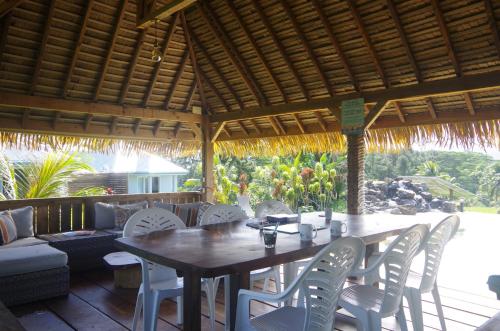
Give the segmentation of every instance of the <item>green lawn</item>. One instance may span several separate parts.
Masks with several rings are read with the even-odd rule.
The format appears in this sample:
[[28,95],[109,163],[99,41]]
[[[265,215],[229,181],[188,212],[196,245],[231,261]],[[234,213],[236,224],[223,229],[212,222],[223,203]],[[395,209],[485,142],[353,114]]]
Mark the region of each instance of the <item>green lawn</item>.
[[465,207],[465,211],[477,212],[481,213],[496,214],[498,209],[495,207],[487,207],[477,206],[474,206],[470,207]]

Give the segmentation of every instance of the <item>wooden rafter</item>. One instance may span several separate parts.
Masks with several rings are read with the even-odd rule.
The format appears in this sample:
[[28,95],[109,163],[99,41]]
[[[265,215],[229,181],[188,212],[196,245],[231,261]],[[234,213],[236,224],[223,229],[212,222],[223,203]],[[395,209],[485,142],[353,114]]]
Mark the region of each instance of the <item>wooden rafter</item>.
[[397,9],[393,1],[395,0],[387,0],[387,6],[391,15],[393,21],[398,32],[399,37],[404,48],[408,59],[413,69],[417,82],[421,82],[422,80],[421,73],[408,40],[401,21],[398,14]]
[[0,6],[0,18],[8,14],[14,9],[26,0],[5,0]]
[[179,122],[177,123],[175,124],[177,125],[175,125],[173,133],[174,133],[174,137],[176,137],[177,138],[179,133],[182,126],[183,125]]
[[281,121],[278,117],[271,117],[269,118],[273,119],[277,126],[281,132],[282,134],[286,135],[287,133],[287,132],[284,126]]
[[173,17],[168,27],[167,36],[164,41],[164,44],[162,50],[161,59],[159,62],[155,63],[155,67],[152,75],[149,81],[150,81],[149,85],[145,94],[143,101],[143,105],[146,107],[152,94],[153,89],[159,74],[161,66],[166,57],[167,52],[171,41],[177,26],[179,17],[179,13],[176,13]]
[[286,0],[279,0],[280,4],[284,9],[287,16],[291,23],[296,34],[307,54],[309,60],[313,65],[316,71],[316,73],[319,77],[329,95],[334,95],[334,91],[325,74],[325,70],[321,66],[316,55],[313,50],[305,36],[305,35],[300,26],[290,6]]
[[238,124],[242,131],[245,135],[245,136],[249,136],[249,132],[247,128],[245,126],[242,121],[237,121]]
[[22,128],[26,128],[28,123],[30,119],[31,110],[30,109],[26,109],[23,111],[23,115],[21,121],[21,126]]
[[[434,119],[426,113],[407,114],[407,119],[405,123],[401,122],[398,116],[385,116],[379,117],[377,121],[371,126],[370,130],[399,128],[410,127],[419,127],[425,125],[436,125],[450,123],[456,123],[473,122],[493,120],[499,120],[500,116],[497,109],[491,109],[478,112],[472,116],[466,111],[448,111],[440,113],[438,118]],[[244,139],[261,138],[281,136],[281,132],[277,132],[272,128],[263,128],[260,133],[253,132],[248,136],[235,132],[232,136],[227,138],[219,136],[218,141]],[[328,121],[326,125],[327,132],[340,132],[341,128],[340,123],[336,121]],[[319,123],[312,123],[308,125],[308,134],[323,133],[325,132]],[[289,127],[287,131],[287,135],[303,135],[298,127]]]
[[91,124],[93,117],[93,115],[91,114],[87,114],[86,117],[84,124],[84,130],[87,131],[88,131],[89,127]]
[[385,87],[389,87],[389,83],[384,71],[380,60],[374,48],[367,32],[366,31],[363,23],[356,7],[354,0],[346,0],[348,5],[351,13],[354,19],[355,24],[357,27],[368,49],[370,56],[381,79]]
[[278,126],[277,122],[274,117],[268,117],[269,121],[273,129],[278,136],[282,134],[282,133],[279,126]]
[[12,18],[12,14],[10,13],[5,16],[1,18],[0,19],[0,25],[1,29],[0,38],[0,64],[2,61],[2,59],[4,52],[5,47],[7,43],[7,37],[9,29],[11,25]]
[[161,120],[157,120],[154,125],[153,128],[153,134],[155,137],[159,135],[158,134],[160,130],[162,122]]
[[94,0],[88,0],[85,14],[83,18],[77,42],[75,47],[70,65],[67,71],[67,74],[65,82],[62,93],[63,98],[67,96],[69,92],[69,87],[73,73],[74,68],[75,68],[79,53],[81,47],[83,43],[87,25],[94,2]]
[[165,109],[169,109],[172,98],[176,91],[178,87],[179,82],[185,69],[189,55],[189,51],[185,50],[184,54],[181,59],[181,61],[178,67],[177,66],[176,74],[171,84],[170,83],[170,88],[166,98],[165,105]]
[[273,43],[277,48],[286,65],[288,69],[293,75],[304,98],[309,100],[309,94],[305,87],[305,85],[299,74],[297,70],[294,66],[287,52],[271,26],[270,22],[263,10],[259,1],[260,0],[253,0],[252,3],[254,4],[256,11],[259,16],[265,27],[267,32],[273,41]]
[[[241,109],[245,108],[244,104],[233,87],[227,80],[224,76],[219,67],[214,63],[203,44],[198,40],[197,36],[193,33],[191,33],[192,38],[195,43],[200,50],[205,59],[212,68],[222,82],[238,104]],[[204,79],[205,82],[208,82],[208,79]],[[228,110],[231,108],[227,108]]]
[[321,5],[320,0],[312,0],[310,1],[319,17],[326,32],[330,42],[334,48],[338,57],[351,81],[356,91],[360,90],[359,84],[352,70],[344,53],[341,48],[339,43],[333,31],[333,28],[325,14],[323,10]]
[[113,115],[112,120],[110,124],[110,134],[114,134],[116,131],[116,130],[118,123],[118,117]]
[[500,72],[495,71],[486,73],[431,81],[417,84],[363,92],[364,93],[352,93],[324,98],[320,98],[308,101],[261,107],[250,107],[242,112],[236,112],[216,114],[211,117],[211,122],[227,121],[253,118],[257,118],[310,111],[314,111],[340,105],[342,101],[352,99],[363,97],[366,103],[375,103],[381,100],[394,101],[415,100],[419,100],[426,97],[452,95],[463,94],[464,92],[483,91],[489,90],[500,87]]
[[257,133],[259,133],[259,135],[262,131],[258,124],[254,119],[250,119],[250,121],[252,124]]
[[181,21],[183,29],[187,47],[189,51],[189,54],[191,62],[195,75],[196,84],[203,108],[207,110],[209,106],[206,98],[203,86],[199,72],[199,68],[191,37],[191,34],[184,12],[181,12]]
[[225,126],[226,122],[222,122],[218,123],[215,129],[214,131],[213,129],[213,134],[211,138],[211,141],[212,143],[216,141],[218,137],[223,130]]
[[60,120],[62,115],[61,112],[57,111],[56,111],[54,115],[54,116],[53,120],[52,125],[55,130],[57,126],[57,124]]
[[170,0],[163,4],[158,8],[154,8],[156,1],[149,1],[139,0],[137,7],[137,14],[136,16],[137,20],[136,24],[138,28],[142,29],[146,28],[151,25],[157,20],[161,20],[171,16],[178,13],[193,4],[197,0]]
[[318,122],[318,123],[322,130],[326,132],[327,130],[327,125],[324,119],[319,112],[314,112],[314,114]]
[[145,40],[146,34],[146,30],[141,30],[139,33],[134,52],[128,70],[127,75],[122,86],[120,94],[119,103],[123,104],[128,92],[130,86],[130,82],[134,74],[135,69]]
[[305,134],[306,132],[305,128],[303,124],[297,114],[292,114],[293,117],[297,125],[301,132]]
[[450,36],[442,11],[439,4],[439,0],[430,0],[433,8],[434,14],[437,20],[439,28],[444,40],[446,49],[450,60],[454,68],[456,76],[461,76],[462,74],[461,70]]
[[166,121],[200,123],[202,116],[192,113],[171,111],[167,112],[163,110],[134,107],[130,107],[119,105],[60,99],[40,96],[32,96],[10,93],[0,92],[0,105],[16,108],[24,108],[41,109],[71,113],[77,113],[86,114],[91,113],[95,115],[112,116],[123,118],[140,118],[154,120],[161,120]]
[[200,75],[204,82],[206,83],[209,88],[222,103],[227,111],[230,109],[230,106],[228,102],[227,102],[219,91],[213,84],[201,69],[200,70]]
[[38,49],[37,59],[31,81],[31,85],[30,87],[29,94],[32,95],[36,88],[43,60],[47,45],[48,38],[50,31],[50,27],[52,22],[52,18],[55,12],[55,6],[56,0],[51,0],[49,8],[45,22],[44,30],[41,43]]
[[186,101],[183,107],[186,111],[187,110],[190,108],[193,101],[195,92],[196,90],[197,83],[195,80],[192,85],[188,93],[188,95],[186,99]]
[[488,20],[488,22],[489,26],[494,38],[494,42],[498,53],[500,56],[500,33],[499,33],[495,17],[491,0],[484,0],[484,3]]
[[221,47],[224,52],[234,67],[247,87],[260,105],[267,104],[267,100],[257,85],[253,76],[244,63],[235,47],[223,31],[220,23],[216,17],[211,12],[206,2],[201,2],[198,7],[204,22]]
[[380,115],[385,109],[387,105],[388,104],[386,100],[382,100],[378,102],[377,102],[374,106],[370,108],[369,113],[366,115],[365,120],[365,127],[364,125],[365,130],[370,128],[375,122]]
[[142,123],[142,119],[141,118],[137,118],[134,123],[133,128],[134,135],[135,134],[137,134],[139,130]]
[[425,101],[427,105],[428,110],[432,118],[435,119],[437,118],[437,114],[435,108],[435,107],[431,99],[432,98],[426,98]]
[[402,109],[400,103],[398,101],[394,101],[393,104],[395,108],[397,115],[402,123],[405,123],[406,120]]
[[115,45],[118,38],[119,33],[121,24],[125,15],[128,2],[128,0],[120,0],[120,7],[116,21],[114,25],[112,33],[112,37],[108,47],[107,54],[103,65],[100,71],[99,77],[94,94],[94,101],[97,101],[101,92],[102,86],[103,85],[110,61],[113,53],[113,49]]
[[284,101],[284,102],[288,102],[288,97],[286,94],[282,85],[274,74],[269,66],[267,61],[261,49],[257,44],[256,40],[252,35],[246,24],[244,23],[242,18],[232,0],[227,0],[225,1],[231,12],[233,17],[237,20],[238,24],[252,47],[258,58],[275,87],[280,93]]
[[465,94],[464,92],[464,98],[467,108],[468,111],[470,115],[475,115],[476,111],[475,110],[474,103],[472,97],[470,93],[466,92]]

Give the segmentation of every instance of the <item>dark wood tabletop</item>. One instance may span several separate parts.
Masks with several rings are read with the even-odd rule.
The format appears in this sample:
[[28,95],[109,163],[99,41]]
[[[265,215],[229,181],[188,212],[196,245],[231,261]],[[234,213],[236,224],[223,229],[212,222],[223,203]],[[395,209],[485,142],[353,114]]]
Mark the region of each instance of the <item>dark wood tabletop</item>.
[[[331,237],[327,222],[326,229],[318,231],[318,236],[311,242],[301,242],[298,234],[290,234],[278,233],[276,247],[272,249],[265,249],[261,231],[246,226],[246,221],[234,222],[180,230],[160,231],[141,236],[116,239],[115,245],[119,248],[156,263],[180,270],[184,273],[185,295],[184,300],[185,330],[199,330],[199,298],[191,298],[185,294],[199,296],[199,277],[213,277],[231,274],[231,299],[236,301],[238,289],[248,287],[250,271],[312,257],[335,238]],[[427,214],[418,217],[383,214],[356,216],[334,213],[333,220],[341,220],[347,224],[347,232],[342,236],[353,236],[362,238],[367,245],[374,245],[390,236],[397,235],[410,226],[420,223],[435,223],[446,216],[442,214]],[[319,212],[302,214],[302,223],[325,224],[325,220]],[[234,317],[230,323],[233,325]]]

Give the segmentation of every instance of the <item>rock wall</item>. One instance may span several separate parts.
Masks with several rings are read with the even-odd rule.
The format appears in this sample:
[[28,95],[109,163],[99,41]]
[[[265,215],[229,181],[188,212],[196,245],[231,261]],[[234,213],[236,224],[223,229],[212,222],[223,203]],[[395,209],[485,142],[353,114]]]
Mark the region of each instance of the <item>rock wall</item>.
[[406,180],[399,178],[387,182],[383,181],[367,181],[365,184],[365,209],[366,213],[372,213],[385,211],[394,214],[414,215],[418,212],[428,212],[432,210],[439,210],[448,213],[452,213],[457,211],[457,207],[455,203],[441,198],[435,197],[428,191],[428,187],[423,183],[414,183],[410,180]]

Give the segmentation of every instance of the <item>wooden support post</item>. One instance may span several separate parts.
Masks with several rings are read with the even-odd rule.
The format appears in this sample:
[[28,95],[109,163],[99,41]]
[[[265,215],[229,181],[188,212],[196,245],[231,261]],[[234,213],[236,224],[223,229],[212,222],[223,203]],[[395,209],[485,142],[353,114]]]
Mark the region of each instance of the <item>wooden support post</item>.
[[364,211],[364,175],[365,153],[364,134],[357,134],[353,135],[347,135],[347,161],[348,165],[347,184],[347,210],[348,214],[361,215]]
[[214,145],[211,139],[210,128],[210,124],[209,120],[207,116],[205,116],[202,122],[203,139],[202,154],[203,183],[204,201],[209,202],[214,202],[214,173],[213,169],[214,163]]

